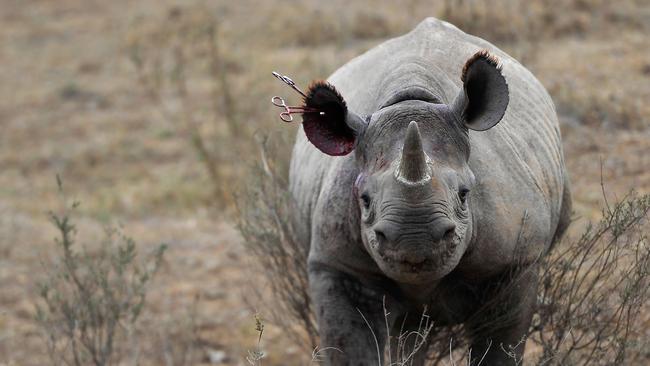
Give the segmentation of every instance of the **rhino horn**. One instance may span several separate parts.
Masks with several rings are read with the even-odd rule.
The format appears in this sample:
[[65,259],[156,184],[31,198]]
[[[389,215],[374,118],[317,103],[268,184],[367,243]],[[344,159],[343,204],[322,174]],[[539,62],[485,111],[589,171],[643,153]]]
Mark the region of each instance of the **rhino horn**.
[[398,180],[408,184],[423,184],[431,179],[430,170],[428,163],[428,157],[424,151],[422,145],[421,136],[416,121],[411,121],[408,126],[400,160],[395,176]]

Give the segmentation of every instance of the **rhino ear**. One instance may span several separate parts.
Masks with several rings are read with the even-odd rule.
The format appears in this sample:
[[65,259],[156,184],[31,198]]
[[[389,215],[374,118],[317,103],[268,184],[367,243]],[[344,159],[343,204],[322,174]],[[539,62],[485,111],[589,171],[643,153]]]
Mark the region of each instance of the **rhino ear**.
[[485,50],[478,52],[467,61],[462,72],[463,87],[453,104],[453,109],[467,128],[478,131],[485,131],[496,125],[503,117],[509,102],[509,93],[508,86],[497,59]]
[[357,138],[365,128],[366,124],[362,118],[348,110],[345,101],[338,91],[330,84],[324,81],[317,81],[310,86],[304,102],[305,107],[315,109],[323,113],[316,112],[303,114],[303,127],[306,135],[310,142],[322,152],[332,156],[339,156],[346,155],[354,149]]

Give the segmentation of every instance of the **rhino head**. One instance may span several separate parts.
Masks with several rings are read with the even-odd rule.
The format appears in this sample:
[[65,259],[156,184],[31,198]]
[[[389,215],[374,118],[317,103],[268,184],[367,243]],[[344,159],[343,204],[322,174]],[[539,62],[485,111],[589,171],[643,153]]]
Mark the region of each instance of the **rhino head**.
[[360,173],[353,188],[360,212],[361,237],[366,250],[384,274],[400,283],[417,284],[442,278],[456,267],[467,248],[471,235],[471,192],[476,180],[468,163],[470,153],[469,130],[484,131],[496,125],[504,115],[509,100],[507,84],[495,59],[485,51],[481,51],[468,60],[462,72],[463,86],[452,103],[445,104],[428,97],[423,92],[411,93],[411,98],[397,97],[366,118],[362,118],[347,108],[345,100],[330,84],[323,82],[312,84],[304,105],[325,112],[304,114],[303,125],[306,135],[313,145],[326,154],[338,156],[354,152],[354,158]]

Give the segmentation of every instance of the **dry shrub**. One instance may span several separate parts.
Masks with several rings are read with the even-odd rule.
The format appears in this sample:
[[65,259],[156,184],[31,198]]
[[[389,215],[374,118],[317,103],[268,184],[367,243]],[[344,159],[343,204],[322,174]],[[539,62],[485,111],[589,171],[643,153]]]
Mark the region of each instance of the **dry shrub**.
[[[284,139],[269,140],[266,136],[260,143],[260,162],[249,175],[249,184],[238,200],[239,216],[238,226],[244,238],[244,244],[256,263],[272,294],[273,302],[264,309],[264,313],[269,313],[272,321],[281,324],[298,343],[304,345],[303,339],[308,338],[311,345],[316,345],[317,332],[308,292],[307,266],[308,244],[300,241],[299,237],[304,237],[305,225],[300,223],[301,217],[296,206],[287,189],[287,167],[281,165],[289,160],[276,160],[280,148],[287,145]],[[261,298],[266,297],[260,293]]]
[[532,329],[534,341],[542,346],[543,354],[538,364],[565,365],[600,365],[623,364],[632,360],[638,362],[644,357],[642,353],[646,329],[639,320],[639,315],[647,311],[650,298],[650,249],[646,235],[650,205],[650,195],[640,196],[632,195],[603,210],[603,218],[595,225],[589,224],[578,240],[565,241],[543,261],[537,312]]
[[75,202],[61,214],[50,213],[51,220],[60,235],[55,241],[60,251],[53,266],[45,263],[48,278],[38,283],[40,301],[35,304],[37,311],[36,319],[43,333],[51,363],[55,365],[89,365],[102,366],[118,363],[126,350],[138,353],[126,345],[127,339],[135,329],[139,318],[142,313],[150,283],[161,262],[166,246],[161,244],[145,261],[138,258],[135,241],[115,229],[107,229],[105,237],[97,249],[91,249],[87,244],[78,249],[75,242],[76,229],[71,220],[71,212],[79,205]]

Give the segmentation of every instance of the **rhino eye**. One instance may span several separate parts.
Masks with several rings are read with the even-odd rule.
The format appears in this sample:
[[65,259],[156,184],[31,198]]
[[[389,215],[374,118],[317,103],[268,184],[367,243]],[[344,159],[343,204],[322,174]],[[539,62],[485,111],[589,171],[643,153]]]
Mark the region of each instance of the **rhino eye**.
[[370,205],[370,198],[368,194],[367,193],[363,193],[360,198],[361,198],[363,205],[365,209],[368,209]]
[[466,201],[467,196],[469,192],[469,189],[465,188],[460,188],[458,194],[460,201],[464,204]]

